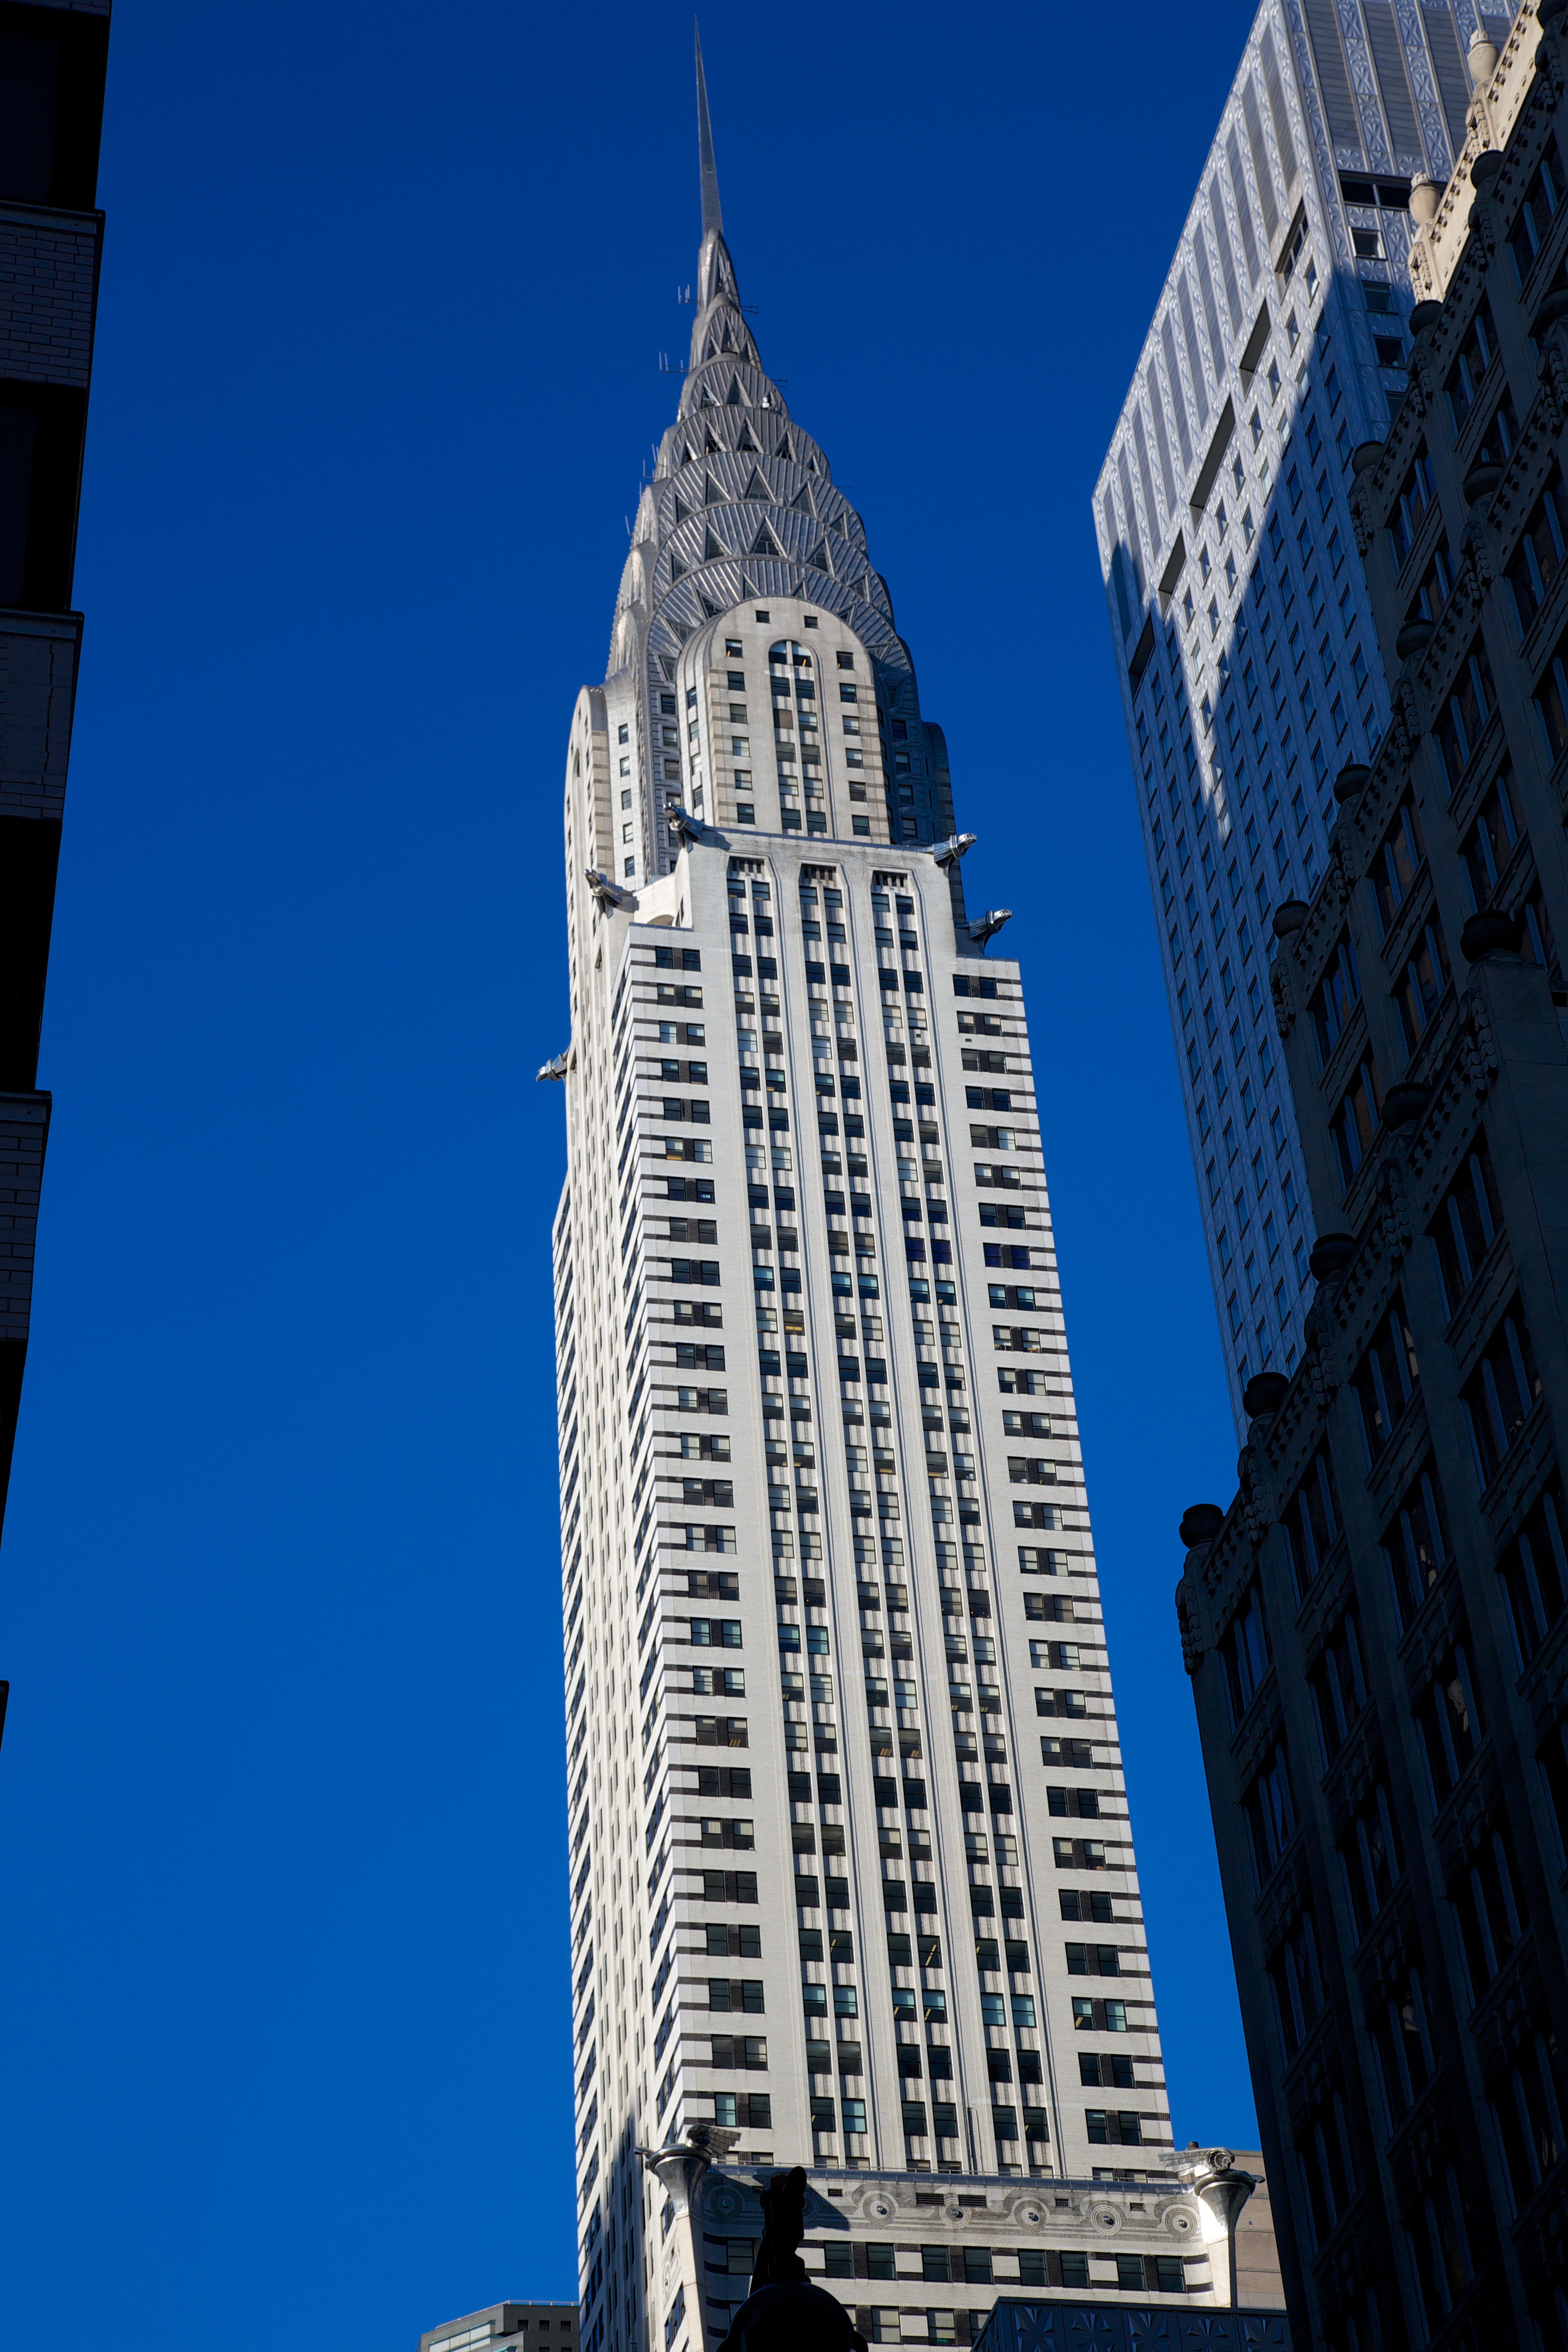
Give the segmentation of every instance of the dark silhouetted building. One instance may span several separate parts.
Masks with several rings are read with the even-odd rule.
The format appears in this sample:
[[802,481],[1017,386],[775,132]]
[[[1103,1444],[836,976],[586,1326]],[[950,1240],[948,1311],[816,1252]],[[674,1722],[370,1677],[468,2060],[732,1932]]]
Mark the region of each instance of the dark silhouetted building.
[[70,604],[103,219],[95,198],[110,17],[108,0],[75,0],[75,5],[0,5],[0,1514],[9,1474],[29,1328],[35,1240],[51,1098],[37,1087],[38,1049],[83,618]]
[[1568,1522],[1555,1423],[1568,1424],[1568,1000],[1556,944],[1568,926],[1568,146],[1557,106],[1568,81],[1563,13],[1531,4],[1497,38],[1447,191],[1415,190],[1409,387],[1385,437],[1354,451],[1350,506],[1391,691],[1391,719],[1370,763],[1342,770],[1324,868],[1310,896],[1275,909],[1272,988],[1310,1195],[1317,1289],[1295,1368],[1253,1378],[1235,1504],[1190,1509],[1178,1612],[1196,1700],[1288,2298],[1313,2343],[1340,2347],[1568,2346]]

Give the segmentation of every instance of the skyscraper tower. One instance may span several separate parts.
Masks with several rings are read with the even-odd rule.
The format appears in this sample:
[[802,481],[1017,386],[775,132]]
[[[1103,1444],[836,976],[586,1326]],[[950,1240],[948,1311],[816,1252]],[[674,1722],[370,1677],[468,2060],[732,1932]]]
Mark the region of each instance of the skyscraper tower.
[[[1294,1369],[1302,1348],[1312,1229],[1302,1150],[1273,1031],[1265,964],[1272,907],[1310,894],[1325,871],[1337,774],[1369,759],[1389,721],[1389,695],[1351,517],[1352,449],[1384,436],[1406,391],[1411,236],[1431,215],[1465,138],[1475,74],[1485,78],[1512,13],[1479,16],[1471,0],[1395,9],[1392,0],[1307,0],[1300,10],[1266,0],[1253,24],[1094,493],[1095,521],[1233,1413],[1244,1435],[1243,1390],[1255,1371]],[[1412,614],[1429,618],[1452,576],[1455,551],[1445,543],[1412,595]]]
[[638,508],[603,685],[584,688],[571,722],[563,796],[572,1039],[543,1073],[564,1080],[569,1172],[553,1227],[583,2345],[715,2343],[747,2289],[751,2167],[802,2161],[812,2170],[813,2262],[831,2274],[893,2282],[860,2292],[942,2341],[964,2340],[1001,2281],[1213,2296],[1202,2199],[1167,2170],[1170,2126],[1082,1473],[1018,968],[984,953],[1003,915],[965,912],[946,760],[856,515],[759,361],[726,244],[699,58],[702,230],[689,371]]

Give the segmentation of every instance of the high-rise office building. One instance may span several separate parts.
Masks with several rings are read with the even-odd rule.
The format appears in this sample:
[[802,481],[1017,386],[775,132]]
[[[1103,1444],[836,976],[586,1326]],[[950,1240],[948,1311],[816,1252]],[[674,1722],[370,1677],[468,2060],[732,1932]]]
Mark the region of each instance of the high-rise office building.
[[578,2308],[573,2304],[511,2302],[483,2308],[421,2333],[416,2352],[575,2352],[579,2340]]
[[1325,869],[1337,772],[1367,758],[1387,727],[1390,700],[1350,515],[1351,450],[1384,431],[1405,390],[1413,176],[1417,210],[1426,210],[1465,136],[1473,64],[1509,19],[1477,16],[1471,0],[1395,8],[1392,0],[1266,0],[1251,28],[1094,494],[1095,520],[1211,1273],[1237,1429],[1248,1375],[1297,1363],[1311,1291],[1306,1171],[1267,1004],[1268,916],[1281,898],[1310,893]]
[[1273,991],[1316,1222],[1319,1285],[1294,1376],[1255,1376],[1237,1501],[1189,1512],[1178,1607],[1197,1708],[1283,2267],[1293,2314],[1327,2347],[1568,2347],[1568,1528],[1558,1426],[1568,1428],[1568,992],[1555,950],[1568,923],[1563,801],[1568,754],[1568,158],[1564,4],[1524,8],[1504,41],[1452,184],[1423,206],[1414,268],[1426,298],[1411,313],[1410,394],[1384,435],[1355,453],[1352,507],[1394,709],[1373,761],[1341,779],[1341,812],[1312,896],[1276,907]]
[[745,2293],[758,2209],[746,2168],[804,2161],[858,2277],[916,2277],[921,2326],[949,2341],[989,2307],[992,2276],[1104,2284],[1157,2295],[1215,2293],[1198,2191],[1157,2168],[1172,2140],[1076,1425],[1018,967],[984,952],[998,917],[965,913],[942,734],[927,719],[859,519],[760,362],[724,239],[705,102],[700,108],[703,228],[689,371],[637,509],[603,685],[583,688],[570,728],[563,803],[572,1040],[543,1074],[564,1078],[569,1171],[554,1229],[578,2176],[584,2344],[711,2344]]
[[94,207],[110,19],[109,0],[10,0],[0,21],[0,1515],[8,1480],[29,1330],[36,1233],[50,1099],[37,1085],[40,1031],[83,615],[69,609],[103,219]]

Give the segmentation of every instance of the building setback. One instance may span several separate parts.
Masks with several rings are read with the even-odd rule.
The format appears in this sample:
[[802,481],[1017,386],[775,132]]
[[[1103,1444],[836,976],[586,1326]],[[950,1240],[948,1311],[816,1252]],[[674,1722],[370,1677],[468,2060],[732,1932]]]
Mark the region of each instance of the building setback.
[[1294,1368],[1312,1290],[1304,1162],[1268,1014],[1265,956],[1273,906],[1313,890],[1325,870],[1338,769],[1369,755],[1388,723],[1389,696],[1351,518],[1351,450],[1384,432],[1406,389],[1412,202],[1427,210],[1465,138],[1474,40],[1506,35],[1508,17],[1478,16],[1471,0],[1395,8],[1392,0],[1268,0],[1254,21],[1094,493],[1095,523],[1232,1408],[1242,1433],[1241,1392],[1254,1370]]
[[420,2335],[416,2352],[574,2352],[579,2340],[577,2306],[572,2304],[513,2302],[496,2305],[438,2326]]
[[69,608],[103,220],[95,205],[110,16],[109,0],[23,5],[10,0],[0,33],[0,1517],[4,1513],[29,1331],[35,1241],[51,1097],[37,1086],[39,1040],[83,616]]
[[1316,1223],[1318,1289],[1293,1376],[1254,1379],[1237,1501],[1188,1512],[1178,1609],[1199,1717],[1288,2296],[1297,2321],[1330,2347],[1568,2345],[1567,1911],[1568,1534],[1556,1423],[1568,1424],[1568,998],[1554,948],[1568,919],[1563,823],[1568,761],[1568,524],[1561,472],[1568,435],[1568,165],[1560,106],[1568,64],[1559,8],[1526,6],[1493,59],[1453,184],[1424,205],[1414,270],[1427,298],[1414,310],[1408,394],[1385,437],[1355,452],[1352,506],[1394,705],[1373,761],[1341,775],[1338,815],[1316,891],[1276,908],[1273,991]]
[[809,2168],[814,2272],[868,2281],[854,2295],[876,2340],[970,2341],[1001,2280],[1211,2302],[1230,2294],[1237,2181],[1224,2150],[1174,2156],[1081,1465],[1018,966],[984,952],[999,918],[965,913],[945,758],[856,516],[759,361],[725,242],[700,78],[703,226],[689,370],[637,512],[604,684],[584,688],[570,725],[563,801],[572,1039],[540,1076],[563,1080],[569,1171],[553,1231],[582,2330],[585,2348],[716,2345],[749,2285],[760,2167]]

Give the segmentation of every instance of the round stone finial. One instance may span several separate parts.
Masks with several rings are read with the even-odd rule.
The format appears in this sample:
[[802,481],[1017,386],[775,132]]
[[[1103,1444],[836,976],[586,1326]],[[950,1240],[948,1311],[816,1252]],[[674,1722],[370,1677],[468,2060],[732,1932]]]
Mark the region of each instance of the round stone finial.
[[1427,619],[1416,618],[1404,624],[1397,632],[1395,639],[1395,654],[1402,662],[1420,657],[1430,645],[1436,634],[1436,625]]
[[1557,289],[1548,293],[1537,310],[1532,327],[1532,333],[1538,341],[1542,332],[1568,318],[1568,289]]
[[1477,911],[1466,919],[1460,934],[1460,951],[1466,961],[1473,964],[1493,954],[1518,954],[1523,930],[1522,920],[1495,904]]
[[1315,1279],[1321,1282],[1342,1273],[1353,1255],[1356,1246],[1354,1236],[1346,1232],[1330,1232],[1318,1234],[1309,1255],[1309,1268]]
[[1424,1114],[1431,1099],[1431,1087],[1407,1081],[1400,1081],[1390,1086],[1385,1091],[1383,1101],[1383,1117],[1385,1125],[1392,1129],[1398,1129],[1415,1123]]
[[1189,1549],[1198,1545],[1212,1542],[1224,1525],[1225,1514],[1221,1507],[1212,1503],[1199,1503],[1189,1507],[1184,1513],[1179,1525],[1179,1538],[1184,1548]]
[[1272,929],[1276,939],[1282,941],[1302,929],[1309,918],[1310,908],[1306,902],[1297,899],[1287,899],[1275,909],[1272,919]]
[[1479,193],[1484,194],[1489,192],[1501,170],[1504,159],[1500,151],[1496,149],[1485,149],[1477,155],[1470,167],[1471,183]]
[[1378,441],[1367,441],[1357,445],[1352,450],[1351,460],[1352,475],[1358,477],[1376,465],[1384,452],[1384,443]]
[[1285,1375],[1278,1371],[1266,1370],[1254,1374],[1244,1389],[1242,1401],[1244,1412],[1250,1420],[1271,1416],[1278,1412],[1289,1390],[1289,1383]]
[[1471,466],[1464,479],[1464,493],[1468,506],[1490,498],[1500,483],[1505,470],[1501,464],[1484,458]]
[[1497,65],[1500,51],[1479,24],[1471,36],[1468,51],[1468,64],[1473,88],[1478,91],[1483,89],[1491,79]]
[[1333,788],[1335,800],[1343,804],[1358,797],[1371,782],[1371,767],[1362,762],[1351,761],[1342,766],[1335,781]]

